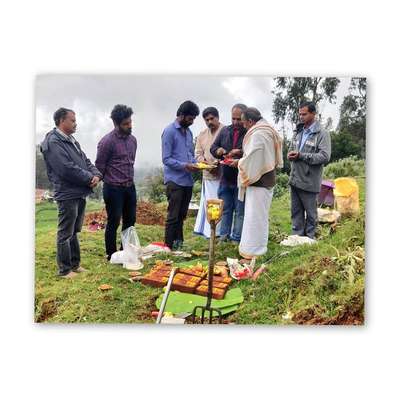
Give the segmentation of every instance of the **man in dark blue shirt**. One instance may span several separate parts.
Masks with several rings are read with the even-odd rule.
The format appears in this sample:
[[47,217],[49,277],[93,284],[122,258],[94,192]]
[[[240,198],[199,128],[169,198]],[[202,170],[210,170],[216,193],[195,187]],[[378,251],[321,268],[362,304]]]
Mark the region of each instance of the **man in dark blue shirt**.
[[186,101],[180,105],[177,111],[177,116],[176,120],[165,128],[162,135],[162,159],[164,166],[164,182],[166,186],[166,193],[168,201],[168,210],[165,231],[165,244],[170,248],[176,250],[181,248],[183,243],[183,223],[187,213],[192,194],[193,183],[192,172],[197,171],[196,162],[194,154],[193,135],[189,127],[194,121],[199,114],[199,109],[197,105],[191,101]]

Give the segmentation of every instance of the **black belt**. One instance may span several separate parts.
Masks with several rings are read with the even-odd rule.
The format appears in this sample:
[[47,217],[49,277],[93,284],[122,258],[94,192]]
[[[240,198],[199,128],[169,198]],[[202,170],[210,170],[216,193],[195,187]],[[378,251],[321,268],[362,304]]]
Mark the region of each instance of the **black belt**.
[[134,182],[130,181],[130,182],[121,183],[115,184],[117,183],[108,184],[112,186],[125,187],[130,187],[134,185]]

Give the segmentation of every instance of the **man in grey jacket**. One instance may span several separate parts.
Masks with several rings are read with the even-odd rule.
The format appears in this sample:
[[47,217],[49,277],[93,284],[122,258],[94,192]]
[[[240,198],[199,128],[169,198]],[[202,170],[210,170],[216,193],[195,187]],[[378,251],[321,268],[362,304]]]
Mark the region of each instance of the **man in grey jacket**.
[[76,131],[76,120],[74,111],[64,108],[60,108],[54,114],[55,128],[47,134],[40,147],[43,154],[46,165],[48,177],[54,188],[55,197],[58,207],[57,256],[59,276],[65,278],[73,278],[77,273],[87,271],[80,264],[80,249],[77,235],[81,230],[83,223],[86,201],[86,197],[99,182],[102,176],[98,170],[90,161],[82,150],[72,134]]
[[297,127],[292,139],[288,154],[288,158],[291,163],[291,170],[289,182],[291,189],[291,208],[292,230],[293,235],[307,236],[314,240],[317,223],[317,197],[320,190],[322,179],[323,166],[329,162],[331,154],[331,139],[329,133],[323,130],[319,122],[315,119],[316,113],[316,106],[311,102],[305,102],[300,105],[299,110],[299,117],[301,122]]

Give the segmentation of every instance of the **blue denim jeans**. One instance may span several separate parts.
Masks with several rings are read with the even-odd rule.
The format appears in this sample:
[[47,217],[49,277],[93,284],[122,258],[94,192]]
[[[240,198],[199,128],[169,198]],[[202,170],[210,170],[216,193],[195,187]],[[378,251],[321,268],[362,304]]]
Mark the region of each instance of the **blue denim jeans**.
[[238,188],[224,185],[220,185],[218,192],[218,197],[224,201],[224,205],[222,218],[220,228],[220,237],[227,237],[235,241],[239,242],[241,238],[242,229],[243,225],[244,213],[244,203],[238,199]]

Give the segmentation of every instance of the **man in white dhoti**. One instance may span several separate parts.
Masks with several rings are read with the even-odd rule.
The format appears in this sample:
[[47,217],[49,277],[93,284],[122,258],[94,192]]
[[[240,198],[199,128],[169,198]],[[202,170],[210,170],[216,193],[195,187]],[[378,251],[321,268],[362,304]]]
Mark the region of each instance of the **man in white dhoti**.
[[[207,128],[200,133],[196,140],[195,155],[197,162],[204,162],[209,164],[213,164],[217,162],[217,159],[212,156],[210,152],[210,148],[223,126],[219,121],[219,115],[218,110],[214,107],[208,107],[203,111],[202,115],[207,126]],[[218,167],[212,170],[203,170],[202,179],[201,199],[194,229],[194,233],[202,235],[208,239],[210,236],[210,226],[206,218],[206,203],[208,199],[218,199],[218,189],[220,181],[220,168]],[[218,224],[216,234],[219,235],[219,226]]]
[[267,250],[269,227],[269,211],[273,195],[273,189],[276,178],[276,169],[283,167],[282,150],[282,140],[274,128],[263,119],[261,113],[256,108],[250,107],[242,113],[243,126],[248,130],[243,141],[243,155],[238,164],[239,172],[238,177],[239,199],[243,201],[246,195],[243,229],[238,252],[246,259],[265,254]]

